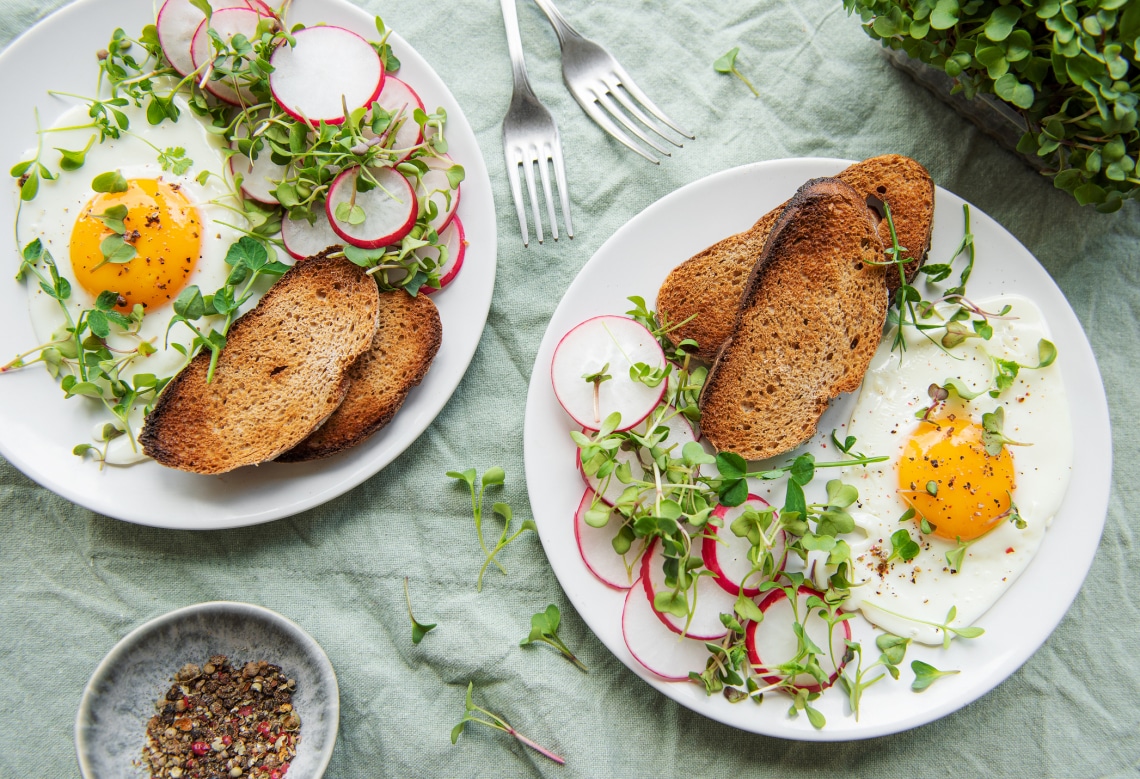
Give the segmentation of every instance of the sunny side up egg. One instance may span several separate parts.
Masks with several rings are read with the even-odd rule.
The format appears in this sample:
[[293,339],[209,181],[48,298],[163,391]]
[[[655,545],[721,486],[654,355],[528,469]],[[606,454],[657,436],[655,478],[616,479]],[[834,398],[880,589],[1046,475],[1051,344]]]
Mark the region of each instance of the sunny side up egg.
[[[1072,470],[1073,444],[1066,392],[1056,363],[1041,369],[1021,368],[1012,386],[995,398],[984,392],[968,402],[953,394],[924,421],[915,417],[932,404],[927,388],[956,377],[974,392],[995,386],[995,358],[1038,366],[1038,341],[1050,337],[1040,309],[1021,296],[1005,295],[977,303],[982,310],[996,312],[1010,304],[1009,320],[990,319],[994,332],[989,342],[972,337],[948,353],[921,335],[908,331],[906,354],[892,353],[887,336],[867,371],[847,432],[857,438],[857,449],[869,455],[889,455],[889,461],[864,468],[846,468],[842,479],[858,488],[860,499],[852,511],[857,527],[850,540],[854,565],[851,595],[844,609],[859,609],[870,622],[889,632],[927,644],[942,643],[942,631],[927,623],[942,624],[952,607],[957,611],[951,627],[970,626],[1000,598],[1031,561],[1064,497]],[[988,455],[982,442],[983,415],[1004,409],[1003,436],[1022,445],[1005,445],[998,456]],[[891,559],[892,535],[905,528],[920,548],[913,560]],[[1011,520],[1014,507],[1025,524],[1021,529]],[[922,533],[919,524],[924,516],[934,532]],[[946,557],[961,555],[961,563],[956,569]],[[915,509],[915,518],[899,521],[910,507]]]
[[[134,350],[140,338],[158,350],[147,356],[138,356],[119,374],[124,380],[143,372],[166,378],[177,372],[187,360],[172,344],[188,348],[195,336],[185,325],[177,324],[167,333],[175,299],[188,285],[197,285],[205,296],[224,285],[230,268],[224,261],[229,247],[243,234],[232,225],[245,225],[244,217],[225,206],[236,205],[220,138],[210,133],[179,97],[175,99],[182,113],[178,121],[151,126],[141,108],[125,107],[130,129],[118,139],[94,140],[79,171],[62,172],[56,181],[42,181],[35,199],[22,205],[16,229],[21,247],[38,237],[56,262],[59,273],[71,283],[71,295],[67,303],[72,319],[93,308],[101,291],[114,291],[120,295],[117,310],[127,315],[137,302],[146,309],[137,339],[112,332],[107,341],[112,349]],[[71,150],[83,149],[93,137],[86,105],[66,110],[46,133],[45,146]],[[35,334],[41,343],[49,342],[65,325],[64,314],[58,302],[30,283],[29,308]],[[138,252],[128,263],[105,263],[101,244],[113,231],[100,217],[116,206],[126,206],[125,235]],[[126,435],[109,442],[107,463],[125,465],[145,458]],[[91,188],[95,176],[116,170],[129,182],[126,192],[98,193]],[[192,163],[181,175],[162,168],[158,153],[179,148]],[[141,407],[130,416],[136,430],[142,425]]]

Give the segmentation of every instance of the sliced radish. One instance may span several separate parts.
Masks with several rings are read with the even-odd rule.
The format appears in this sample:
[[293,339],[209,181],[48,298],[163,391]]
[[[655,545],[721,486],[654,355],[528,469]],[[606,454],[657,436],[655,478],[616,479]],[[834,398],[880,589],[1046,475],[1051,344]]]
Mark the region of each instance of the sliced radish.
[[[776,589],[769,592],[758,606],[765,616],[762,622],[750,622],[746,627],[746,645],[753,668],[769,684],[779,683],[783,677],[774,669],[791,661],[797,656],[799,643],[793,628],[797,616],[784,590]],[[801,586],[798,591],[796,604],[800,623],[804,625],[808,638],[825,653],[818,657],[820,665],[829,676],[827,684],[820,684],[811,674],[801,673],[792,681],[796,687],[811,692],[818,692],[834,683],[844,664],[843,658],[846,652],[845,640],[852,638],[848,620],[837,624],[829,636],[829,627],[816,608],[804,619],[808,611],[807,601],[810,596],[822,597],[821,593],[807,586]]]
[[[629,369],[635,363],[645,363],[655,370],[665,368],[665,355],[658,342],[648,330],[630,318],[616,315],[603,315],[586,320],[573,328],[562,338],[555,350],[551,366],[551,379],[556,397],[566,412],[581,426],[595,430],[613,411],[622,415],[617,430],[627,430],[637,426],[658,406],[666,387],[664,380],[655,388],[630,378]],[[601,371],[605,365],[607,374],[613,377],[597,386],[597,404],[595,407],[595,384],[584,380],[583,375]]]
[[[425,285],[419,291],[426,294],[432,294],[446,287],[456,276],[462,267],[466,253],[467,243],[462,223],[457,217],[439,235],[440,240],[447,249],[447,258],[445,262],[438,270],[440,274],[440,285],[439,289]],[[416,251],[416,255],[432,254],[431,250],[425,248]]]
[[310,224],[306,219],[293,219],[287,215],[282,219],[281,234],[285,250],[295,259],[302,260],[316,255],[330,247],[343,247],[343,241],[332,229],[324,211],[317,211],[314,223]]
[[[180,75],[185,76],[196,70],[191,51],[192,41],[199,27],[205,19],[205,14],[188,0],[166,0],[159,11],[156,21],[156,30],[163,53],[170,64]],[[273,16],[274,12],[260,0],[212,0],[211,5],[214,12],[232,8],[241,8],[253,10],[266,17]]]
[[459,204],[461,192],[461,184],[452,190],[446,172],[456,164],[448,155],[440,157],[425,157],[421,159],[429,169],[421,178],[417,187],[417,194],[423,202],[426,198],[437,205],[437,215],[429,222],[433,229],[439,231],[445,228],[454,217]]
[[[670,431],[658,446],[672,451],[674,457],[679,457],[681,450],[686,443],[696,441],[696,433],[688,420],[671,406],[660,406],[633,431],[642,435],[648,434],[650,424],[655,429],[663,425]],[[641,448],[637,451],[621,449],[614,455],[617,462],[629,465],[633,470],[633,477],[640,479],[652,479],[652,459],[648,449]],[[602,482],[596,475],[590,476],[585,473],[579,456],[577,459],[578,467],[588,487],[601,493],[602,500],[611,506],[615,504],[628,485],[623,484],[615,477],[610,477],[603,491]],[[583,429],[583,433],[589,435],[595,432],[589,429]],[[637,467],[639,462],[644,469]]]
[[[399,125],[390,146],[394,150],[403,152],[398,156],[398,161],[406,160],[412,152],[423,140],[422,127],[413,119],[413,114],[416,109],[424,110],[424,104],[416,92],[405,82],[394,76],[386,75],[384,79],[383,88],[375,101],[392,116],[393,122]],[[361,133],[368,138],[376,137],[369,126],[367,117]],[[390,126],[382,135],[386,143],[391,130]]]
[[236,177],[240,175],[242,179],[241,190],[246,197],[267,205],[277,205],[279,202],[274,191],[287,174],[287,167],[273,162],[268,148],[263,148],[259,153],[257,159],[251,162],[249,158],[239,153],[232,156],[229,161],[231,174]]
[[[718,506],[711,515],[722,520],[724,526],[719,528],[710,524],[707,528],[709,536],[704,539],[702,547],[702,557],[706,568],[714,573],[716,582],[727,592],[735,596],[740,592],[741,585],[752,572],[752,564],[748,556],[752,546],[748,538],[737,536],[731,529],[731,524],[750,507],[756,510],[769,508],[769,503],[757,495],[749,494],[745,502],[736,507]],[[776,533],[772,550],[776,570],[781,569],[786,558],[785,533],[781,530]],[[750,598],[759,594],[758,586],[744,587],[743,593]],[[750,583],[759,585],[758,575],[749,579]]]
[[[333,231],[349,244],[368,249],[385,247],[402,239],[414,226],[417,213],[417,200],[411,184],[403,175],[391,168],[383,167],[370,168],[369,173],[378,183],[366,192],[358,191],[357,181],[362,174],[360,167],[351,167],[341,172],[332,183],[326,203],[326,212]],[[358,224],[337,220],[336,215],[337,207],[354,201],[364,214],[364,220]]]
[[385,78],[383,63],[373,47],[360,35],[340,27],[330,26],[315,26],[294,32],[295,46],[284,46],[276,50],[269,61],[274,69],[270,76],[270,87],[273,95],[284,111],[296,119],[315,125],[320,122],[339,124],[344,121],[345,113],[370,105],[380,95]]
[[682,637],[666,628],[657,617],[651,606],[643,596],[643,590],[638,579],[627,593],[622,615],[622,632],[627,647],[635,659],[646,669],[668,681],[686,681],[690,672],[702,672],[705,668],[709,653],[703,642],[695,639]]
[[585,515],[593,504],[594,492],[587,488],[575,514],[575,535],[579,550],[585,564],[594,576],[608,586],[618,589],[628,589],[632,586],[635,574],[639,567],[637,563],[645,546],[644,539],[636,539],[626,555],[619,555],[613,547],[613,541],[621,525],[622,519],[619,515],[611,513],[608,524],[598,529],[586,523]]
[[[191,44],[191,57],[195,70],[209,62],[214,56],[213,42],[208,32],[212,29],[227,43],[236,35],[241,34],[252,40],[257,35],[258,25],[265,16],[249,8],[238,7],[215,11],[208,21],[204,19],[197,28]],[[247,86],[234,84],[226,80],[215,80],[211,78],[205,82],[206,89],[223,101],[236,105],[247,105],[257,101]]]
[[[736,595],[730,595],[717,585],[710,576],[700,576],[696,584],[696,603],[690,620],[653,609],[662,623],[673,632],[682,633],[697,640],[717,640],[724,637],[728,631],[720,619],[720,613],[732,614],[736,599]],[[648,601],[652,606],[656,593],[667,589],[663,567],[664,559],[661,542],[654,538],[642,559],[641,580]]]

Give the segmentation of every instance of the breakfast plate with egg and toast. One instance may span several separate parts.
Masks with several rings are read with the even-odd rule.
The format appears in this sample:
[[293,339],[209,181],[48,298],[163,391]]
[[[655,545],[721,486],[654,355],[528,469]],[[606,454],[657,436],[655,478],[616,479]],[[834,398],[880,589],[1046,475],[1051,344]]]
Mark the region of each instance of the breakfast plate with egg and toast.
[[[0,221],[9,226],[12,280],[0,286],[7,350],[0,415],[0,453],[32,479],[81,506],[132,523],[183,529],[219,529],[261,523],[319,506],[375,475],[420,436],[454,392],[475,352],[490,305],[495,273],[496,233],[490,180],[473,132],[451,92],[422,57],[381,20],[342,0],[263,3],[258,0],[215,1],[210,19],[190,0],[79,0],[45,19],[0,55],[1,93],[11,110],[1,133],[11,192],[0,203]],[[192,368],[201,370],[200,387],[159,394],[202,343]],[[148,430],[142,418],[163,396],[164,414]],[[254,308],[279,277],[287,286]],[[313,163],[326,153],[339,155],[335,167]],[[328,89],[332,75],[346,79],[341,89]],[[351,317],[329,316],[338,305]]]
[[814,157],[760,162],[713,174],[660,199],[620,228],[586,264],[560,301],[539,348],[529,388],[524,435],[528,490],[544,548],[566,596],[606,647],[647,683],[695,712],[747,731],[799,740],[840,741],[887,735],[944,717],[990,691],[1023,664],[1061,621],[1085,579],[1102,534],[1109,493],[1111,438],[1105,394],[1089,343],[1063,294],[1031,253],[993,219],[940,187],[912,160],[886,154],[860,163]]

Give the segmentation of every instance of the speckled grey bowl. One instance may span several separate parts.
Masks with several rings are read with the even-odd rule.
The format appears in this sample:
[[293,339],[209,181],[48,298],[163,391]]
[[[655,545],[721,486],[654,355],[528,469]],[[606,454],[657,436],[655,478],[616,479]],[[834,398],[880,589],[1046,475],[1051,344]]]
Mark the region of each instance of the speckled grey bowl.
[[102,661],[85,688],[76,721],[75,736],[79,766],[85,779],[130,779],[149,776],[140,764],[148,720],[154,713],[154,703],[169,687],[172,675],[187,662],[202,664],[212,655],[225,654],[235,663],[263,659],[280,666],[288,676],[298,681],[293,703],[302,720],[301,737],[296,756],[288,772],[288,779],[320,779],[331,758],[339,722],[339,691],[334,671],[322,647],[295,623],[261,606],[232,602],[208,602],[175,610],[141,625],[121,640]]

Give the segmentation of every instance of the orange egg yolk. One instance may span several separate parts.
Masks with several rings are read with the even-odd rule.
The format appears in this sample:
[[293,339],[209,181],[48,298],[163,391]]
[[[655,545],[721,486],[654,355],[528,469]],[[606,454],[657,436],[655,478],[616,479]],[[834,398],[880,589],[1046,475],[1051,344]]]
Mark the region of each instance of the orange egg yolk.
[[938,419],[920,422],[906,443],[899,465],[899,489],[904,501],[916,511],[916,524],[923,519],[935,527],[932,534],[950,540],[972,540],[988,532],[1005,518],[1010,508],[1014,484],[1013,459],[1007,447],[995,457],[987,453],[983,443],[983,427],[969,420],[948,415]]
[[[107,290],[119,293],[118,310],[128,311],[140,303],[150,312],[172,302],[186,285],[200,257],[202,245],[202,233],[198,211],[177,186],[158,179],[131,179],[125,192],[98,194],[88,202],[74,226],[70,243],[70,255],[75,281],[94,297]],[[134,247],[138,253],[125,263],[106,262],[102,247],[104,240],[116,233],[100,219],[108,210],[120,205],[126,206],[123,240]]]

